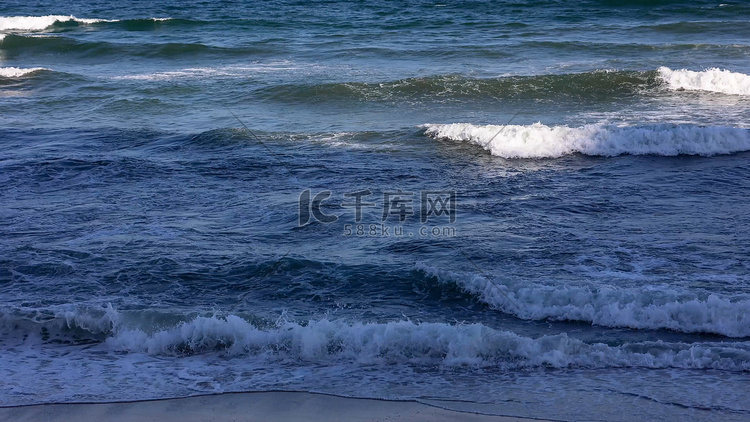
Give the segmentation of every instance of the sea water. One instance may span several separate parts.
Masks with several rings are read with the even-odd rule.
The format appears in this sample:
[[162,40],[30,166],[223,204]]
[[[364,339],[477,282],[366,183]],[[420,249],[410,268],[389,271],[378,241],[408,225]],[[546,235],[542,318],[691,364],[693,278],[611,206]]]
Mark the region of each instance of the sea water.
[[0,405],[135,400],[242,391],[288,390],[410,400],[462,411],[568,420],[747,420],[750,416],[750,81],[750,5],[729,1],[430,1],[398,2],[110,1],[28,2],[9,0],[0,9]]

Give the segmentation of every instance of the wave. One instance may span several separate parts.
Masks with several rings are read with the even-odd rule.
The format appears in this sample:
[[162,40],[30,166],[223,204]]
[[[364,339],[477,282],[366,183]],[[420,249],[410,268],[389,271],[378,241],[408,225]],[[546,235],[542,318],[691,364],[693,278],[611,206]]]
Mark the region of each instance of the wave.
[[6,16],[0,17],[0,31],[16,30],[19,31],[38,31],[46,29],[60,23],[91,24],[102,22],[116,22],[112,20],[96,19],[83,19],[70,15],[48,15],[44,16]]
[[748,22],[741,21],[719,20],[706,20],[704,21],[682,21],[666,23],[647,24],[635,26],[633,29],[651,30],[652,31],[694,35],[714,31],[724,33],[726,27],[731,25],[734,31],[739,32],[747,29]]
[[675,70],[665,67],[660,67],[658,70],[660,78],[673,90],[691,90],[715,92],[719,93],[739,95],[750,95],[750,75],[716,68],[707,69],[703,71]]
[[[633,71],[599,70],[580,73],[521,76],[507,76],[495,78],[472,78],[459,75],[438,75],[372,83],[356,82],[313,84],[290,84],[278,85],[259,91],[263,96],[276,101],[289,102],[319,102],[322,98],[327,101],[390,102],[417,101],[444,102],[511,100],[518,99],[551,102],[573,99],[591,101],[610,101],[640,95],[659,92],[663,90],[702,89],[710,91],[736,94],[750,91],[750,76],[723,71],[710,71],[699,77],[662,67],[655,71]],[[693,83],[681,82],[688,77]]]
[[140,74],[123,75],[111,77],[112,79],[119,80],[138,80],[159,81],[179,79],[192,79],[221,78],[225,77],[232,78],[236,78],[247,77],[261,73],[273,73],[298,70],[303,68],[289,61],[278,61],[268,63],[258,64],[254,66],[238,66],[206,67],[186,68],[178,70]]
[[517,50],[520,54],[530,49],[544,49],[552,52],[577,53],[588,55],[592,53],[601,54],[607,57],[623,55],[637,55],[659,53],[698,51],[705,52],[720,52],[735,51],[739,54],[745,53],[750,50],[749,45],[738,43],[727,44],[721,43],[667,42],[658,43],[630,42],[622,43],[582,41],[525,41],[510,47]]
[[122,316],[110,305],[100,309],[85,309],[81,307],[54,307],[42,309],[5,307],[0,309],[0,329],[5,337],[12,332],[21,332],[24,336],[29,335],[41,337],[43,341],[50,341],[64,343],[83,343],[103,341],[122,320]]
[[536,98],[551,102],[564,97],[599,99],[609,100],[614,96],[624,96],[633,95],[660,85],[655,72],[619,71],[596,70],[591,72],[570,74],[525,76],[511,76],[496,78],[470,78],[459,75],[445,75],[413,78],[375,83],[351,83],[297,84],[280,85],[263,90],[263,94],[271,99],[285,101],[319,101],[322,97],[331,100],[379,101],[428,100],[433,101],[454,100]]
[[131,19],[125,19],[113,21],[107,21],[105,25],[128,31],[147,31],[167,27],[179,27],[183,26],[190,27],[205,24],[208,22],[185,19],[152,17],[153,18]]
[[30,68],[6,67],[2,67],[0,70],[0,78],[16,78],[31,74],[42,71],[49,71],[49,69],[40,67]]
[[276,27],[284,25],[276,20],[267,20],[254,18],[248,19],[243,18],[223,19],[211,21],[166,17],[159,17],[119,19],[78,18],[72,15],[46,15],[44,16],[0,16],[0,31],[30,32],[64,30],[69,28],[83,25],[88,26],[103,26],[128,31],[147,31],[165,27],[192,27],[202,25],[213,24],[225,26],[229,24],[257,27],[265,26]]
[[[48,15],[44,16],[8,16],[0,17],[0,32],[22,33],[64,30],[82,25],[90,27],[104,25],[126,31],[146,31],[153,30],[167,26],[193,26],[207,23],[202,21],[164,17],[158,17],[131,19],[102,19],[78,18],[72,15]],[[4,34],[0,34],[0,39]]]
[[736,371],[750,371],[750,346],[743,344],[730,345],[718,344],[695,345],[654,342],[614,347],[599,343],[588,344],[564,334],[530,338],[476,324],[415,323],[409,320],[384,323],[352,323],[339,320],[313,320],[306,323],[282,322],[269,329],[260,329],[244,319],[230,315],[225,318],[199,317],[176,327],[149,335],[141,331],[124,331],[107,340],[107,345],[116,350],[157,354],[181,354],[220,350],[226,350],[231,354],[252,354],[275,358],[314,361],[347,360],[367,364],[408,364],[459,366],[463,365],[497,367],[504,369],[544,367],[560,368],[585,367],[709,368]]
[[667,329],[689,333],[709,333],[739,338],[750,337],[750,300],[731,301],[711,294],[702,299],[693,293],[681,292],[666,288],[655,290],[643,288],[635,290],[606,286],[601,287],[525,285],[499,285],[481,276],[444,270],[422,264],[417,264],[418,269],[437,279],[439,283],[454,285],[493,308],[527,320],[554,320],[583,321],[602,326],[641,329]]
[[208,45],[200,43],[147,43],[143,44],[131,43],[118,43],[103,41],[81,41],[70,38],[58,36],[26,36],[15,34],[7,34],[0,44],[0,50],[13,54],[55,53],[90,58],[98,58],[110,56],[120,57],[124,55],[128,55],[140,57],[167,58],[202,55],[243,56],[267,53],[271,51],[270,47],[258,46],[251,46],[231,48]]
[[593,156],[642,155],[658,155],[662,156],[695,155],[709,156],[721,154],[728,154],[750,150],[750,130],[730,127],[705,127],[690,125],[671,125],[667,124],[638,127],[627,127],[595,124],[579,127],[557,126],[549,126],[539,123],[528,125],[482,126],[464,123],[454,124],[433,124],[421,125],[427,135],[435,138],[467,142],[481,146],[493,155],[509,159],[520,158],[555,158],[576,153]]
[[[219,316],[198,316],[166,327],[146,329],[120,326],[122,316],[110,306],[93,315],[69,313],[56,319],[65,329],[90,330],[97,335],[108,334],[102,344],[111,351],[180,356],[219,352],[231,355],[249,355],[270,360],[289,360],[325,363],[352,362],[369,365],[393,364],[491,367],[503,369],[548,368],[605,368],[620,367],[711,369],[731,371],[750,371],[750,343],[670,343],[661,341],[634,343],[613,346],[600,343],[587,343],[564,334],[550,335],[532,338],[478,324],[417,323],[407,320],[384,322],[356,322],[322,319],[301,323],[282,320],[266,325],[235,315]],[[26,330],[33,324],[45,324],[49,336],[56,337],[48,321],[10,321],[6,314],[2,320],[3,326]]]

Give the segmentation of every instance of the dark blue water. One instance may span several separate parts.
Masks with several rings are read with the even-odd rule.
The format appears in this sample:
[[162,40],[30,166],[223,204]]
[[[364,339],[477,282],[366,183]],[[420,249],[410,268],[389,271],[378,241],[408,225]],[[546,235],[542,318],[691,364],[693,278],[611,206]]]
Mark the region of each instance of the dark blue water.
[[111,2],[10,2],[0,4],[0,379],[0,405],[161,398],[234,391],[303,390],[362,397],[413,399],[456,410],[566,420],[743,420],[749,417],[750,369],[750,220],[747,203],[750,198],[750,6],[740,2],[383,2]]

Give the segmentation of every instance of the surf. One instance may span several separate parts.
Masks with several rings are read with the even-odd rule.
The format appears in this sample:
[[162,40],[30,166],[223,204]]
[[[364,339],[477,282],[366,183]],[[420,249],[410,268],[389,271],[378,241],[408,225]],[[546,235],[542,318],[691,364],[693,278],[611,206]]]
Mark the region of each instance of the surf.
[[46,15],[44,16],[4,16],[0,17],[0,31],[7,31],[11,30],[20,31],[41,31],[52,27],[56,24],[67,23],[71,23],[87,25],[103,22],[116,22],[113,20],[82,18],[78,18],[72,15]]
[[658,70],[660,79],[673,90],[702,91],[712,92],[725,94],[746,96],[750,95],[750,75],[717,68],[712,68],[701,71],[693,71],[685,69],[673,70],[667,67],[660,67]]
[[528,320],[585,321],[598,326],[638,329],[666,329],[687,333],[708,333],[737,338],[750,337],[750,299],[730,299],[717,294],[699,294],[674,287],[661,286],[653,288],[646,286],[636,289],[605,285],[546,285],[531,283],[497,283],[481,275],[467,274],[438,268],[419,263],[416,268],[435,279],[442,285],[455,285],[465,292],[473,295],[492,308]]
[[621,126],[601,124],[593,124],[576,127],[561,125],[549,126],[539,122],[531,125],[477,125],[465,123],[421,125],[425,134],[436,139],[463,142],[479,146],[496,156],[508,159],[526,159],[557,158],[573,154],[609,157],[621,155],[646,155],[669,156],[689,155],[710,156],[736,153],[750,150],[750,130],[732,127],[706,127],[694,125],[680,125],[666,124],[643,126]]

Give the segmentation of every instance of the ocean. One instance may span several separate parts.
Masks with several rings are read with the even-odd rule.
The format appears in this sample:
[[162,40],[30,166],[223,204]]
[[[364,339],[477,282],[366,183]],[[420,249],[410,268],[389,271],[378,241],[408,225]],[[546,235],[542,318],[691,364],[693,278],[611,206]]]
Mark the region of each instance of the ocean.
[[750,3],[735,1],[315,1],[5,1],[0,6],[0,406],[52,403],[128,401],[245,391],[311,391],[345,396],[410,400],[466,412],[579,421],[690,420],[743,421],[750,416]]

